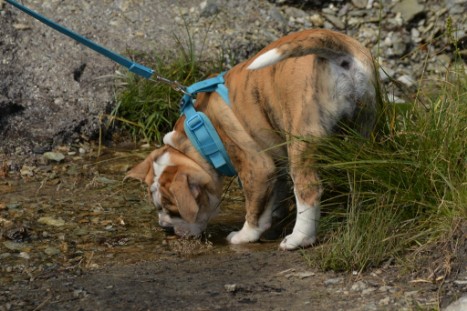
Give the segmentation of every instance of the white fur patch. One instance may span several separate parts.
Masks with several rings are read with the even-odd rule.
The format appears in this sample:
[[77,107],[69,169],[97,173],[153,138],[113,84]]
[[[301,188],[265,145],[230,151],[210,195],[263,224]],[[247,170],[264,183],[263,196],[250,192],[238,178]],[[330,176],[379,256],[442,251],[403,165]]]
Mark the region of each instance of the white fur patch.
[[155,176],[158,179],[167,166],[172,166],[174,165],[171,160],[169,152],[164,152],[154,163],[153,161],[153,165]]
[[245,220],[245,222],[241,230],[232,232],[227,236],[227,240],[232,244],[241,244],[245,243],[254,242],[258,240],[261,235],[263,231],[258,227],[254,227],[250,225]]
[[280,247],[283,250],[293,250],[302,247],[306,247],[311,245],[315,242],[316,238],[317,229],[320,216],[320,210],[319,203],[315,203],[314,205],[310,206],[301,202],[297,200],[297,213],[295,225],[292,234],[289,235],[281,242]]
[[228,235],[227,240],[232,244],[241,244],[245,243],[254,242],[258,240],[263,232],[270,228],[271,224],[272,212],[272,205],[270,204],[260,217],[258,221],[258,227],[251,226],[246,220],[244,225],[240,231],[236,231],[232,232]]
[[273,64],[279,62],[283,58],[276,48],[275,48],[264,53],[257,57],[248,67],[249,70],[253,70],[262,68]]
[[174,147],[174,145],[173,136],[175,135],[175,131],[172,131],[170,132],[165,135],[164,135],[163,139],[163,143],[166,145],[168,145]]
[[161,206],[161,194],[159,190],[160,185],[159,180],[160,177],[167,166],[170,166],[175,165],[171,162],[170,155],[168,152],[164,152],[156,161],[153,162],[153,168],[155,176],[154,177],[154,181],[150,188],[152,195],[153,200],[156,205],[157,206]]

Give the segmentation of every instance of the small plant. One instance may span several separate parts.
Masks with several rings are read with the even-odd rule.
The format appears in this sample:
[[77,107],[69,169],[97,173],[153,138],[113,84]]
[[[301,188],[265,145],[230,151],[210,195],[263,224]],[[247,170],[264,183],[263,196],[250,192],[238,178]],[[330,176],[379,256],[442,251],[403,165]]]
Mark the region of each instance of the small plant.
[[[148,142],[160,143],[163,134],[170,132],[175,121],[180,116],[179,105],[182,93],[176,91],[166,84],[142,78],[129,72],[118,74],[118,80],[116,100],[116,105],[110,116],[110,121],[117,121],[131,134],[134,139],[143,137]],[[131,57],[155,70],[158,75],[173,81],[177,81],[182,85],[187,86],[204,78],[206,74],[205,69],[212,69],[215,65],[197,60],[194,43],[187,29],[188,37],[188,42],[182,42],[181,37],[175,36],[175,40],[178,44],[179,48],[177,55],[166,55],[162,57],[150,55],[135,51],[127,52]]]

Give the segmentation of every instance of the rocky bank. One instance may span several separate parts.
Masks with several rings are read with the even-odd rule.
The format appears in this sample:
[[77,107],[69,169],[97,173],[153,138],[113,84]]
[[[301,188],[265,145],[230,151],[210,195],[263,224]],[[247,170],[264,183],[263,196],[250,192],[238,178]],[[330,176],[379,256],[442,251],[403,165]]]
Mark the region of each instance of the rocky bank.
[[[355,37],[371,49],[381,65],[382,80],[388,85],[392,101],[404,101],[404,93],[399,89],[415,89],[421,78],[425,81],[445,70],[455,59],[453,51],[457,48],[465,58],[466,24],[466,0],[374,0],[294,1],[280,0],[270,1],[228,0],[190,1],[108,0],[96,1],[26,0],[22,3],[101,44],[117,52],[133,50],[169,55],[177,49],[175,35],[183,41],[192,38],[200,58],[221,59],[227,68],[251,56],[268,43],[288,33],[306,28],[328,28],[341,31]],[[36,21],[5,2],[0,2],[0,152],[17,154],[42,153],[64,144],[78,147],[80,143],[95,139],[101,126],[99,116],[108,113],[114,105],[114,76],[118,65]],[[445,33],[449,27],[451,38]],[[458,39],[456,47],[453,38]]]

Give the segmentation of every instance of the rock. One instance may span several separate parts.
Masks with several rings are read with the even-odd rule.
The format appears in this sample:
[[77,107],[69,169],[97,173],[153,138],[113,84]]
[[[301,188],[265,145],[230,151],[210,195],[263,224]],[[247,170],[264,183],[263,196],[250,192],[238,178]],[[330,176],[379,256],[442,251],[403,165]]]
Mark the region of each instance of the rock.
[[225,284],[224,287],[227,292],[232,293],[236,292],[237,288],[237,285],[235,284]]
[[416,82],[413,77],[412,77],[408,75],[403,75],[396,79],[403,84],[408,87],[411,87],[415,85],[416,83]]
[[312,14],[309,18],[310,21],[314,27],[322,27],[324,23],[324,21],[323,17],[319,14]]
[[357,8],[363,9],[364,7],[365,9],[368,4],[368,0],[353,0],[351,1],[353,5]]
[[283,15],[277,8],[271,8],[273,9],[269,10],[269,15],[273,20],[277,21],[277,22],[285,25],[287,22],[286,18]]
[[465,14],[466,10],[467,2],[466,0],[444,0],[444,2],[449,11],[449,13],[453,15],[460,14]]
[[29,260],[31,257],[29,253],[27,252],[21,252],[18,254],[18,258],[19,257],[23,259]]
[[34,175],[34,171],[35,167],[27,165],[23,165],[20,171],[21,176],[29,177],[33,177]]
[[333,278],[325,280],[324,283],[325,286],[335,285],[343,282],[344,279],[341,277],[336,277],[338,278]]
[[391,58],[396,57],[400,57],[404,55],[406,53],[409,39],[408,41],[406,35],[402,35],[399,33],[391,32],[389,33],[388,33],[383,42],[383,44],[386,48],[385,52],[386,56]]
[[367,295],[374,292],[375,290],[376,292],[376,288],[371,287],[369,288],[363,289],[362,291],[362,295]]
[[385,305],[383,306],[389,305],[389,304],[391,300],[392,299],[388,296],[380,300],[378,304],[381,305]]
[[351,291],[362,291],[368,288],[368,285],[363,281],[359,281],[355,283],[351,286]]
[[310,15],[309,14],[302,10],[298,8],[292,7],[286,7],[285,10],[285,14],[290,17],[292,17],[295,19],[302,18],[306,18]]
[[298,272],[293,272],[295,271],[291,272],[283,275],[287,278],[296,277],[297,277],[301,279],[307,278],[311,276],[315,275],[315,273],[310,271]]
[[44,249],[44,253],[48,255],[48,256],[52,256],[60,254],[61,252],[58,248],[52,247],[48,247]]
[[203,17],[210,17],[216,15],[220,10],[219,6],[216,2],[211,0],[212,1],[206,1],[206,2],[201,4],[202,10],[201,14],[199,14]]
[[391,291],[392,287],[384,285],[380,287],[379,286],[378,291],[383,292]]
[[43,154],[43,157],[47,159],[52,161],[59,162],[63,161],[65,158],[65,157],[62,153],[58,152],[47,152]]
[[45,216],[38,219],[37,222],[43,224],[56,227],[61,227],[65,225],[65,221],[62,219],[61,218],[57,219],[52,217],[46,216]]
[[467,296],[465,293],[464,296],[463,296],[449,305],[443,310],[445,311],[463,311],[467,310]]
[[339,29],[343,29],[345,28],[345,24],[344,23],[341,19],[341,18],[335,16],[330,14],[323,14],[324,17],[332,24],[337,28]]
[[423,12],[425,8],[424,6],[418,3],[418,0],[402,0],[402,1],[398,3],[393,7],[393,11],[396,12],[401,13],[402,16],[406,22],[410,22],[415,16]]
[[393,77],[395,73],[395,71],[388,67],[379,67],[378,70],[379,70],[379,74],[381,81],[385,82],[386,81],[390,81]]
[[8,208],[10,210],[18,209],[21,208],[22,204],[20,203],[8,203],[10,204],[6,204],[6,208]]
[[14,242],[12,241],[6,241],[2,244],[8,249],[14,251],[25,251],[29,249],[29,247],[27,244]]

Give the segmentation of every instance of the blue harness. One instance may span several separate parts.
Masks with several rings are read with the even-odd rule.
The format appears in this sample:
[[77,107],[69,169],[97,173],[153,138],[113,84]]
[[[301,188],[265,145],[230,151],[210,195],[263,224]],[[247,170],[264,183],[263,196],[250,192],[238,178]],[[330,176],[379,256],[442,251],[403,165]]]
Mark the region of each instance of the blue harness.
[[223,144],[219,136],[208,117],[203,113],[195,110],[193,96],[201,92],[217,92],[229,107],[230,103],[228,94],[228,90],[224,83],[224,77],[225,71],[216,77],[201,81],[193,84],[186,89],[187,94],[183,96],[181,104],[181,113],[185,115],[184,129],[188,137],[199,153],[219,172],[227,176],[235,176],[237,173],[231,162]]

